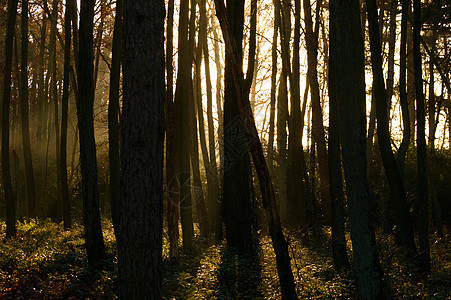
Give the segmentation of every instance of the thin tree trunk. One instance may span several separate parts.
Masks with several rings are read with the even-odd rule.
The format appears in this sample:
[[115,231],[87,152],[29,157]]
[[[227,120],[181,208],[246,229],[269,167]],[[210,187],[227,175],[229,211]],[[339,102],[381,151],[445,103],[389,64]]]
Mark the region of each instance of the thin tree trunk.
[[272,170],[274,166],[274,137],[276,105],[277,79],[277,64],[278,60],[277,49],[277,45],[279,25],[280,21],[279,22],[280,14],[275,6],[274,11],[275,19],[273,27],[273,32],[272,49],[271,56],[272,54],[271,77],[270,114],[269,126],[268,149],[268,162],[270,170]]
[[313,26],[312,15],[311,11],[310,0],[304,0],[304,7],[306,36],[306,41],[308,61],[308,73],[312,103],[312,134],[313,140],[317,147],[321,197],[321,203],[325,221],[330,223],[331,217],[331,213],[329,187],[329,180],[328,161],[324,128],[321,107],[320,94],[317,73],[318,73],[317,68],[318,62],[317,58],[318,46],[319,18],[319,14],[321,7],[321,1],[317,2],[316,13],[316,18],[315,29]]
[[376,105],[378,141],[383,164],[394,202],[396,217],[401,238],[401,243],[406,260],[411,264],[417,254],[411,222],[404,189],[404,184],[401,178],[395,158],[391,146],[391,140],[389,126],[388,104],[383,75],[382,64],[381,46],[377,16],[377,9],[376,0],[366,0],[367,6],[370,36],[370,43],[374,93],[374,98]]
[[16,229],[15,202],[11,179],[9,151],[10,139],[9,133],[10,127],[10,115],[11,93],[11,75],[12,65],[13,43],[14,33],[17,11],[17,0],[8,0],[7,27],[5,46],[5,67],[3,89],[2,118],[2,176],[5,193],[6,211],[6,238],[10,238],[16,236]]
[[29,106],[28,75],[27,66],[28,68],[28,0],[22,0],[22,14],[21,37],[22,41],[21,54],[21,103],[22,129],[22,137],[24,156],[24,162],[25,166],[28,207],[28,211],[27,218],[36,218],[36,205],[35,184],[30,140],[29,123]]
[[65,33],[64,65],[63,84],[62,109],[61,130],[60,159],[60,167],[59,169],[61,181],[61,189],[62,205],[64,228],[67,229],[71,228],[71,216],[70,205],[69,188],[67,178],[67,136],[68,114],[69,87],[70,65],[71,34],[71,16],[72,4],[68,1],[66,5],[64,29]]
[[410,0],[402,0],[402,10],[401,31],[400,54],[400,73],[399,83],[400,103],[402,112],[403,124],[403,135],[401,144],[398,150],[397,157],[397,161],[401,176],[404,177],[404,164],[407,152],[410,142],[410,117],[407,93],[406,81],[407,65],[407,55],[406,51],[407,45],[407,28],[408,14],[410,6]]
[[418,230],[419,250],[419,261],[421,269],[421,273],[425,276],[431,272],[430,258],[429,237],[428,230],[429,226],[428,217],[428,184],[427,173],[426,152],[425,129],[425,116],[422,71],[422,61],[420,49],[421,13],[421,0],[414,0],[414,17],[413,40],[413,56],[415,71],[416,110],[417,122],[417,158],[418,180],[418,196],[417,200],[418,214],[418,222],[417,226]]
[[169,0],[168,4],[167,21],[167,27],[166,64],[167,80],[166,84],[165,103],[166,133],[166,175],[167,197],[167,215],[169,244],[169,254],[172,259],[178,256],[178,249],[179,229],[178,225],[179,221],[179,198],[174,194],[176,187],[174,179],[175,173],[174,138],[174,113],[173,90],[173,28],[174,6],[174,0]]
[[120,173],[119,130],[118,115],[119,117],[119,101],[121,66],[123,47],[123,24],[122,20],[123,12],[123,0],[118,0],[116,3],[116,12],[113,36],[113,44],[111,68],[110,79],[110,87],[108,109],[108,126],[109,148],[110,183],[110,200],[112,220],[116,236],[119,228],[120,184]]
[[174,149],[176,160],[176,167],[175,178],[171,179],[176,181],[176,192],[180,198],[180,211],[182,227],[183,242],[183,246],[186,250],[192,247],[192,239],[194,235],[192,212],[192,204],[190,182],[190,162],[189,143],[189,116],[188,111],[190,103],[188,94],[190,90],[189,84],[192,84],[191,75],[192,57],[190,57],[188,34],[189,22],[188,18],[189,12],[189,1],[182,1],[180,5],[178,41],[178,70],[175,97],[175,108],[174,115],[175,126],[174,130],[175,138]]
[[100,217],[97,171],[96,148],[94,134],[94,121],[93,114],[94,94],[93,69],[93,30],[94,0],[82,0],[81,4],[79,42],[79,60],[78,79],[80,98],[77,109],[80,138],[80,152],[82,183],[83,197],[83,215],[86,246],[88,257],[88,262],[93,265],[101,261],[105,256],[105,250],[102,233]]
[[106,6],[105,5],[104,0],[100,0],[100,21],[97,32],[96,37],[95,45],[96,51],[94,61],[94,90],[96,90],[97,84],[98,75],[101,52],[101,50],[102,40],[104,28],[104,23]]
[[387,103],[388,116],[391,122],[390,114],[391,106],[391,100],[393,95],[394,75],[394,58],[395,54],[396,34],[396,24],[397,8],[398,0],[390,0],[392,1],[391,5],[389,23],[389,41],[388,45],[389,49],[388,56],[388,74],[386,82],[387,89],[386,87],[387,100],[388,104]]

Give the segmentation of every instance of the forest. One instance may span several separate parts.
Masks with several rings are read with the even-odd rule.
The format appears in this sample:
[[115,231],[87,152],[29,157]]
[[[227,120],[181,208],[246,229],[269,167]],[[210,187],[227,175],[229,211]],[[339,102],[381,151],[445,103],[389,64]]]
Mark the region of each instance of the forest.
[[0,299],[451,299],[451,111],[450,86],[451,6],[448,1],[434,0],[179,0],[0,0],[1,138],[0,203]]

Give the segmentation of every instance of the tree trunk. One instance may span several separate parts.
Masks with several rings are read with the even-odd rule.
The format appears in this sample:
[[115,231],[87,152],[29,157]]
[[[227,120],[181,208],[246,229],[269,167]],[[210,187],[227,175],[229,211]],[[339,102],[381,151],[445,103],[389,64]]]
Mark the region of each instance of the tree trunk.
[[[216,241],[221,234],[221,222],[219,206],[218,204],[219,198],[218,174],[216,157],[215,134],[212,107],[212,88],[210,70],[210,62],[207,38],[207,23],[206,0],[202,0],[200,4],[200,36],[203,53],[206,83],[207,103],[207,124],[208,132],[209,154],[209,162],[203,162],[206,167],[208,198],[208,207],[210,232],[215,234]],[[202,103],[198,100],[199,126],[202,126],[203,132],[204,130],[203,116],[201,121],[202,108]]]
[[397,164],[391,146],[391,140],[389,128],[388,102],[384,82],[382,63],[381,45],[379,33],[379,27],[377,17],[377,8],[375,0],[367,0],[367,6],[369,26],[371,55],[374,95],[374,99],[376,104],[377,128],[378,141],[383,164],[394,202],[396,217],[401,238],[401,243],[406,260],[411,264],[414,258],[417,254],[411,222],[404,189],[404,184],[401,178]]
[[[249,182],[251,180],[250,163],[248,153],[249,146],[245,140],[243,141],[242,136],[245,135],[245,125],[244,121],[239,114],[239,102],[235,84],[233,71],[230,62],[230,58],[233,54],[226,47],[225,54],[226,58],[225,67],[224,126],[225,161],[224,163],[223,196],[224,217],[226,232],[227,245],[231,247],[237,247],[240,253],[248,252],[252,247],[251,224],[251,192]],[[239,63],[242,67],[242,47],[244,20],[244,0],[240,0],[228,3],[227,8],[227,15],[230,22],[231,37],[237,46],[237,50],[241,59]]]
[[414,0],[414,17],[413,40],[413,55],[415,74],[416,107],[417,127],[417,160],[418,182],[418,195],[417,199],[418,215],[418,221],[417,226],[418,230],[419,256],[419,262],[422,275],[427,276],[431,270],[430,259],[429,236],[428,231],[429,225],[428,218],[428,184],[427,173],[426,152],[425,129],[425,115],[422,72],[422,61],[420,49],[421,15],[421,0]]
[[[341,157],[341,149],[339,131],[339,109],[336,96],[335,71],[334,62],[329,57],[329,146],[328,150],[329,168],[331,210],[332,226],[332,250],[335,269],[339,272],[350,269],[347,253],[345,230],[345,225],[344,194],[343,187]],[[333,48],[333,42],[331,39],[329,47]]]
[[401,144],[398,150],[397,157],[398,168],[399,168],[402,179],[404,181],[404,164],[406,156],[410,142],[410,118],[408,101],[406,83],[407,61],[407,55],[406,51],[407,43],[407,28],[408,14],[410,6],[410,0],[402,0],[401,38],[400,45],[400,62],[399,85],[400,103],[402,112],[403,124],[403,135]]
[[118,236],[118,255],[119,299],[161,299],[162,287],[162,262],[163,198],[164,95],[165,87],[164,56],[164,1],[153,1],[139,0],[125,2],[124,37],[125,50],[124,65],[124,89],[121,160],[122,167],[120,217]]
[[179,199],[174,193],[176,187],[174,179],[175,174],[174,165],[175,161],[174,152],[174,113],[173,90],[173,28],[174,6],[174,0],[168,1],[167,24],[166,66],[167,78],[165,98],[166,139],[166,178],[167,200],[167,215],[169,244],[169,254],[171,258],[178,257],[178,249],[179,229],[178,225],[179,221]]
[[312,105],[312,128],[313,140],[317,147],[321,197],[321,204],[325,221],[330,223],[331,217],[331,213],[329,187],[329,180],[328,161],[325,134],[321,107],[320,94],[317,73],[318,73],[317,68],[318,62],[317,58],[318,46],[319,18],[319,14],[321,7],[321,1],[317,2],[316,20],[315,29],[313,26],[312,15],[311,11],[310,0],[304,0],[305,27],[306,31],[305,35],[308,61],[308,69],[307,74],[310,86]]
[[15,202],[11,179],[9,151],[10,139],[9,133],[10,127],[10,120],[11,88],[11,75],[12,65],[13,43],[14,33],[17,11],[17,0],[8,0],[7,25],[7,29],[5,41],[5,66],[3,90],[2,117],[2,176],[5,193],[6,211],[6,238],[10,238],[16,236],[16,227]]
[[94,94],[93,69],[93,30],[94,0],[81,0],[80,24],[79,39],[79,58],[78,79],[80,99],[77,109],[80,141],[80,153],[82,184],[83,198],[83,215],[86,246],[88,257],[88,262],[93,265],[101,261],[105,256],[105,249],[104,245],[100,218],[98,186],[97,171],[96,148],[94,134],[94,121],[93,114]]
[[190,162],[189,143],[189,104],[189,98],[190,84],[192,84],[191,74],[192,64],[192,58],[190,55],[188,37],[188,27],[189,1],[182,1],[180,5],[178,47],[179,51],[178,56],[178,70],[175,97],[175,106],[174,117],[177,116],[174,120],[175,124],[174,132],[175,136],[174,151],[176,159],[176,168],[175,177],[170,180],[175,180],[176,186],[176,193],[180,198],[180,211],[182,227],[183,242],[183,246],[186,250],[192,247],[192,239],[194,235],[192,212],[192,207],[190,175]]
[[120,177],[119,126],[118,120],[119,112],[119,101],[121,66],[123,47],[123,25],[122,21],[123,11],[123,0],[118,0],[116,4],[116,12],[113,36],[113,44],[111,68],[110,79],[110,87],[108,109],[108,126],[109,148],[110,185],[110,200],[112,220],[116,236],[117,236],[119,225],[120,188]]
[[21,41],[22,45],[21,50],[21,105],[22,127],[22,138],[24,155],[24,159],[26,178],[27,197],[28,203],[27,202],[28,211],[27,218],[36,218],[36,206],[35,183],[30,142],[29,123],[29,107],[28,74],[27,70],[28,64],[28,0],[22,0],[22,14],[21,37]]
[[382,274],[376,246],[374,232],[370,220],[369,194],[366,170],[366,121],[364,67],[364,55],[362,33],[360,25],[359,2],[355,1],[330,1],[331,51],[331,58],[335,64],[335,79],[337,90],[337,103],[339,107],[340,133],[342,148],[343,165],[345,174],[347,195],[349,208],[351,238],[353,245],[354,269],[357,299],[383,299],[382,280]]
[[71,38],[71,16],[72,4],[69,0],[66,6],[64,27],[65,33],[64,65],[63,84],[62,109],[61,130],[60,159],[60,169],[59,169],[61,181],[61,191],[63,214],[64,228],[67,229],[71,228],[71,220],[70,203],[69,190],[67,178],[67,135],[68,113],[69,86],[70,60]]
[[274,13],[275,17],[273,29],[272,51],[271,53],[272,57],[271,74],[271,78],[270,113],[269,127],[268,148],[268,163],[271,171],[274,167],[274,138],[276,103],[277,81],[277,65],[278,61],[277,48],[278,33],[280,21],[280,14],[275,6]]
[[[215,0],[216,13],[219,20],[225,41],[226,47],[231,55],[227,57],[233,73],[237,97],[239,102],[238,106],[240,115],[245,123],[246,135],[259,180],[263,203],[266,212],[266,216],[269,223],[269,230],[276,256],[278,274],[281,287],[282,299],[297,299],[293,275],[291,270],[290,259],[288,252],[288,245],[283,234],[278,211],[273,187],[261,144],[258,135],[249,101],[249,90],[252,79],[252,72],[248,72],[245,80],[240,68],[242,57],[230,33],[231,29],[227,15],[225,6],[223,1],[219,0]],[[254,0],[251,5],[251,11],[256,11],[256,6],[257,2]],[[250,59],[252,59],[254,53],[250,50]]]

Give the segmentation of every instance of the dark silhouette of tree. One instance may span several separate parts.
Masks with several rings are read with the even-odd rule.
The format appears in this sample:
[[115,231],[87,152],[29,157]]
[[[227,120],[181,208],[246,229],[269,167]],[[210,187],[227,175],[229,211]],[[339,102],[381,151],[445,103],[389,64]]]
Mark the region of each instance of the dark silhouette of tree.
[[164,94],[165,90],[164,53],[164,1],[141,1],[125,1],[124,38],[125,49],[124,56],[124,88],[121,161],[122,172],[121,183],[121,197],[119,231],[118,239],[119,295],[120,299],[161,299],[162,273],[162,224],[163,167],[164,119]]
[[64,20],[64,28],[65,34],[64,39],[64,61],[63,86],[62,107],[61,130],[60,159],[60,167],[59,169],[61,181],[61,194],[63,214],[64,228],[71,228],[71,221],[70,200],[68,183],[67,178],[67,136],[68,114],[69,85],[70,61],[71,37],[71,25],[72,1],[67,1]]
[[28,0],[23,0],[22,2],[21,49],[21,93],[20,91],[21,103],[22,131],[22,137],[24,156],[26,178],[27,198],[27,208],[28,212],[27,214],[28,218],[36,218],[36,201],[35,184],[31,148],[30,144],[29,105],[28,64],[28,21],[29,5]]
[[174,121],[174,129],[175,139],[174,148],[176,171],[174,177],[169,180],[175,181],[176,188],[175,192],[179,197],[180,214],[182,227],[183,245],[185,249],[191,248],[194,234],[192,210],[192,203],[190,173],[190,152],[186,149],[189,149],[190,138],[189,131],[189,113],[190,98],[189,94],[192,93],[192,50],[189,49],[189,40],[188,36],[189,26],[189,1],[181,1],[180,6],[179,21],[178,44],[178,69],[175,96]]
[[78,102],[77,108],[80,143],[80,153],[82,184],[83,204],[84,233],[89,264],[96,264],[105,257],[105,250],[102,233],[99,208],[96,149],[94,134],[93,106],[94,100],[93,58],[93,30],[94,0],[81,0],[79,40],[79,58],[78,79],[80,100]]
[[356,285],[356,297],[362,299],[383,299],[382,280],[382,274],[376,246],[374,232],[370,221],[369,194],[366,170],[366,123],[365,100],[364,63],[363,38],[360,25],[359,4],[358,0],[347,0],[345,1],[331,1],[330,6],[331,58],[334,62],[335,70],[334,74],[335,80],[337,102],[339,109],[340,136],[342,145],[342,152],[350,219],[350,230],[353,247],[355,283]]
[[[328,155],[328,160],[330,187],[330,191],[332,231],[332,251],[335,270],[340,271],[350,269],[347,253],[345,231],[344,193],[343,188],[341,156],[340,134],[339,127],[339,110],[336,93],[335,74],[335,70],[333,61],[330,54],[329,63],[329,132]],[[334,49],[333,41],[331,38],[330,43],[330,48]],[[335,30],[331,25],[330,31]],[[334,34],[331,32],[331,36]]]
[[174,7],[174,0],[169,0],[167,11],[167,26],[166,33],[167,37],[166,52],[166,68],[167,76],[165,99],[166,143],[166,178],[167,200],[167,212],[168,232],[170,248],[169,253],[170,257],[178,257],[178,248],[179,230],[178,226],[179,222],[179,197],[174,193],[176,188],[175,175],[174,137],[174,113],[173,90],[173,29]]
[[[239,113],[245,123],[246,136],[250,144],[250,151],[259,181],[263,204],[269,225],[269,231],[276,256],[278,274],[281,288],[282,299],[297,299],[293,275],[291,270],[290,259],[288,252],[288,245],[283,234],[281,225],[273,187],[264,155],[263,150],[256,127],[249,100],[249,93],[252,81],[253,69],[253,65],[252,61],[255,53],[255,35],[253,41],[252,38],[256,25],[256,15],[251,17],[251,28],[249,48],[249,63],[246,78],[240,69],[242,56],[238,50],[234,40],[230,35],[231,30],[224,1],[219,0],[215,0],[216,14],[219,21],[227,49],[231,55],[227,57],[232,68],[238,103]],[[251,11],[256,14],[257,6],[257,1],[253,0],[251,4]]]
[[412,262],[417,253],[414,238],[413,230],[411,224],[404,188],[404,184],[401,178],[397,164],[391,146],[391,139],[389,127],[389,113],[388,104],[383,75],[382,62],[381,46],[379,31],[379,26],[377,16],[377,8],[375,0],[366,0],[367,5],[369,28],[373,82],[373,96],[376,104],[377,126],[377,133],[379,146],[383,164],[392,195],[395,209],[397,222],[401,239],[401,244],[407,261]]
[[114,25],[112,57],[110,79],[108,111],[109,162],[110,172],[110,200],[112,220],[116,236],[119,226],[120,187],[120,175],[119,132],[119,124],[118,120],[119,114],[119,100],[120,84],[121,66],[123,51],[123,23],[122,19],[123,13],[123,0],[118,0],[116,3],[116,12]]
[[9,151],[10,139],[9,133],[10,127],[10,116],[11,94],[11,73],[12,67],[13,45],[14,32],[17,12],[17,0],[8,0],[7,15],[7,26],[5,46],[5,67],[3,89],[2,118],[2,173],[6,204],[6,238],[10,238],[16,236],[15,199],[12,186],[11,177]]
[[413,0],[414,10],[413,43],[413,54],[415,77],[417,132],[417,160],[418,182],[418,194],[417,198],[418,218],[417,226],[418,230],[419,256],[420,271],[425,276],[430,273],[430,258],[429,237],[428,230],[429,226],[428,215],[428,181],[427,174],[426,151],[425,128],[425,115],[422,72],[422,61],[420,49],[421,29],[422,25],[421,20],[421,0]]
[[[225,154],[223,186],[223,201],[224,217],[226,233],[227,245],[231,247],[236,247],[242,253],[249,251],[252,247],[251,224],[251,181],[250,162],[248,154],[249,145],[245,137],[245,124],[242,117],[239,114],[239,102],[234,80],[234,76],[230,62],[231,56],[235,54],[230,52],[230,49],[226,48],[225,53],[226,60],[225,65],[224,124],[224,132]],[[243,51],[242,46],[244,26],[244,0],[228,2],[226,10],[230,26],[230,35],[237,47],[236,51],[241,60],[238,61],[241,70]]]

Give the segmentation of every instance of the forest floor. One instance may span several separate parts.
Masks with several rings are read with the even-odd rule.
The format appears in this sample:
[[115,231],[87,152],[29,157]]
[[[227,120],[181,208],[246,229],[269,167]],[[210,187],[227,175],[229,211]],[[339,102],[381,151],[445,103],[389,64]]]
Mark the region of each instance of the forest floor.
[[[111,223],[104,221],[104,237],[108,255],[100,270],[88,266],[85,251],[81,225],[75,225],[71,231],[64,231],[62,225],[46,221],[37,223],[19,224],[17,238],[0,241],[0,299],[115,299],[117,294],[117,252]],[[196,237],[193,250],[188,253],[181,251],[179,259],[170,261],[167,256],[168,246],[165,239],[163,247],[163,299],[280,299],[280,291],[277,274],[275,258],[269,237],[261,235],[259,239],[258,248],[255,255],[247,258],[239,258],[222,244],[218,245],[210,245],[203,239]],[[288,233],[293,272],[296,282],[299,299],[353,299],[354,289],[351,273],[340,276],[334,271],[328,239],[329,232],[325,230],[322,234],[307,233],[301,236],[300,232]],[[377,235],[377,242],[389,298],[400,299],[451,299],[451,249],[448,231],[446,241],[431,237],[432,274],[427,282],[418,282],[405,274],[399,248],[395,247],[391,236],[385,235]],[[5,228],[4,223],[0,223],[0,236],[4,238]]]

